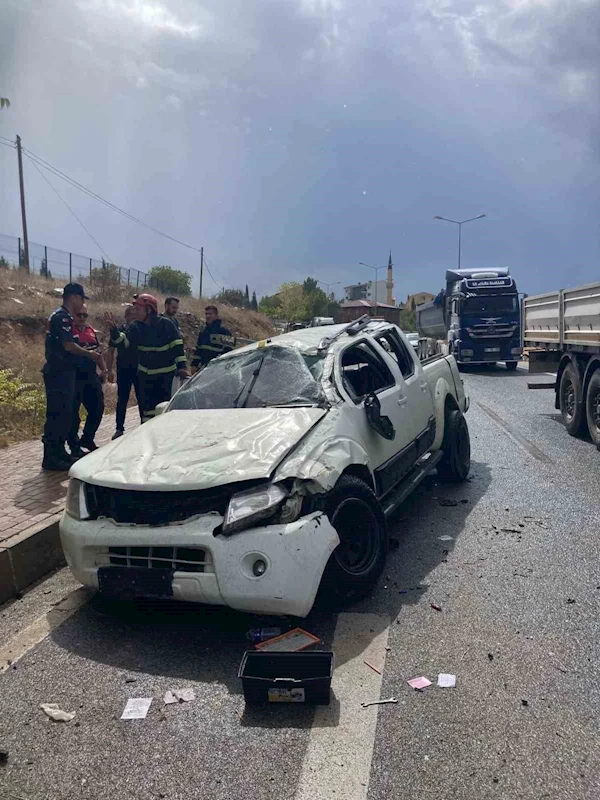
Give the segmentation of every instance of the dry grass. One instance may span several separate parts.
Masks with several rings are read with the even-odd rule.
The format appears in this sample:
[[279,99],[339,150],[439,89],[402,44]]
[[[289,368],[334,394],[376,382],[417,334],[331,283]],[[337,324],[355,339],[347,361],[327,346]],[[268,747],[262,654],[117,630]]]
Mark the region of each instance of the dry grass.
[[[65,281],[49,280],[22,270],[0,270],[0,335],[2,343],[0,350],[0,370],[9,370],[26,384],[37,386],[43,393],[43,382],[41,371],[44,361],[45,324],[48,317],[59,304],[61,299],[51,290],[63,287]],[[16,442],[38,437],[41,433],[44,420],[37,403],[34,408],[18,408],[9,402],[0,403],[0,447]],[[238,337],[250,339],[267,338],[275,333],[270,320],[259,313],[220,305],[219,310],[224,324]],[[88,304],[90,322],[98,331],[101,342],[106,345],[108,338],[103,321],[103,311],[110,311],[119,319],[123,313],[123,303],[131,300],[135,288],[124,286],[118,289],[123,301],[115,301],[115,287],[111,287],[111,301],[106,301],[82,279],[91,298]],[[194,298],[182,298],[180,316],[181,328],[188,356],[192,354],[199,329],[204,318],[204,309],[211,301]],[[116,404],[116,388],[108,384],[105,388],[106,413],[114,412]],[[153,290],[162,308],[166,296]]]

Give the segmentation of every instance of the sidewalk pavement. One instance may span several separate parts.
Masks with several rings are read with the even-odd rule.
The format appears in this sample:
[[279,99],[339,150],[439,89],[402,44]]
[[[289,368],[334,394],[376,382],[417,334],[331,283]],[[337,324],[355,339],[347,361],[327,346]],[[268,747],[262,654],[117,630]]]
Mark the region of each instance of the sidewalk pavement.
[[[30,441],[14,445],[0,450],[0,603],[12,596],[47,572],[64,562],[58,538],[58,521],[64,508],[67,485],[67,473],[46,472],[41,469],[43,447],[41,441]],[[110,441],[115,425],[114,415],[108,415],[103,420],[96,438],[96,443],[100,446]],[[126,429],[130,430],[139,424],[138,408],[134,406],[127,410]]]

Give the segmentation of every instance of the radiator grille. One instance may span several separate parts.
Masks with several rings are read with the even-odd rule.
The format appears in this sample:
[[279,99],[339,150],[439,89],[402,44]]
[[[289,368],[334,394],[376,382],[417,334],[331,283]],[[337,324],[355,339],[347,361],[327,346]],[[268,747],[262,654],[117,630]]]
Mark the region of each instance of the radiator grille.
[[171,569],[181,572],[192,572],[197,573],[208,572],[213,573],[214,569],[211,554],[206,550],[201,548],[154,546],[139,546],[129,547],[113,546],[98,552],[96,558],[96,566],[102,567],[107,566],[138,567],[161,569]]

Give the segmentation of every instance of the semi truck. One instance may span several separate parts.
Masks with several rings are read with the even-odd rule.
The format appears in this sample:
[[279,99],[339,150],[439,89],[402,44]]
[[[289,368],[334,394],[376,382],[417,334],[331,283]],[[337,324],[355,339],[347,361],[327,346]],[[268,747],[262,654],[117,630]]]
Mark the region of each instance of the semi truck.
[[574,437],[587,431],[595,445],[600,449],[600,282],[579,287],[523,298],[523,341],[529,355],[529,369],[531,373],[556,372],[556,381],[549,386],[555,390],[555,408],[559,409],[567,431]]
[[491,364],[504,361],[508,370],[515,370],[522,354],[520,310],[517,286],[507,267],[491,270],[447,270],[446,275],[446,286],[435,299],[416,307],[416,323],[420,338],[419,354],[423,359],[435,354],[453,354],[458,364]]

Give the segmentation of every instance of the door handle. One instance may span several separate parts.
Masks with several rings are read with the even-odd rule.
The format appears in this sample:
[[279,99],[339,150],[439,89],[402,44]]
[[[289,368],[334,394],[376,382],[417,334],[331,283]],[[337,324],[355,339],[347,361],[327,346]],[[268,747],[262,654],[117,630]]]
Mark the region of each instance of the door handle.
[[421,390],[424,392],[425,392],[428,390],[429,386],[427,382],[422,382],[420,385]]
[[407,404],[407,397],[405,396],[401,396],[398,400],[398,405],[402,406]]

